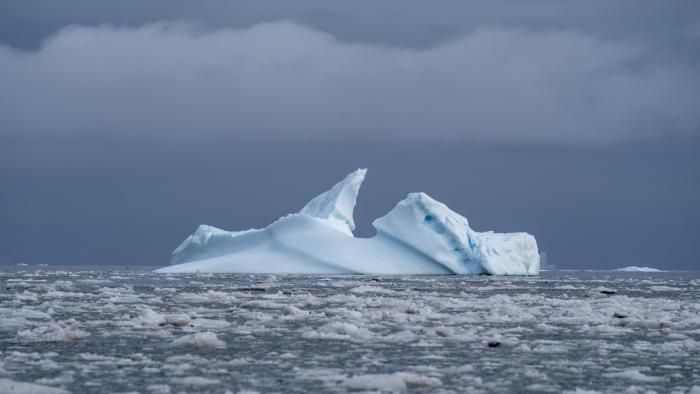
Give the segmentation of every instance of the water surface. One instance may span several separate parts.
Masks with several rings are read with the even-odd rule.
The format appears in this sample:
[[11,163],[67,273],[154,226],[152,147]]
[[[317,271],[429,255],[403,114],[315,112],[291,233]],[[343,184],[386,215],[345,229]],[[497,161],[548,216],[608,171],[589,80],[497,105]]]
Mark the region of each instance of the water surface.
[[300,392],[406,391],[415,392],[560,392],[569,390],[687,392],[694,386],[700,391],[700,273],[638,273],[551,271],[537,277],[379,276],[288,276],[213,274],[158,274],[130,269],[26,267],[4,268],[0,276],[0,392],[40,389],[44,392],[100,393],[105,392],[171,393],[184,392]]

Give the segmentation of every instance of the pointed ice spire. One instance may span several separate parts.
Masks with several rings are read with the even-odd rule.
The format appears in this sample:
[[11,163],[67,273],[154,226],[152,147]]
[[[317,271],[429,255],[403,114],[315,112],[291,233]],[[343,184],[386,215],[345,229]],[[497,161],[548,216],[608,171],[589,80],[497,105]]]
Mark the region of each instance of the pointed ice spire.
[[360,168],[348,175],[329,190],[319,195],[310,201],[299,213],[319,218],[326,219],[336,228],[350,235],[355,228],[353,217],[354,208],[359,189],[365,177],[367,169]]

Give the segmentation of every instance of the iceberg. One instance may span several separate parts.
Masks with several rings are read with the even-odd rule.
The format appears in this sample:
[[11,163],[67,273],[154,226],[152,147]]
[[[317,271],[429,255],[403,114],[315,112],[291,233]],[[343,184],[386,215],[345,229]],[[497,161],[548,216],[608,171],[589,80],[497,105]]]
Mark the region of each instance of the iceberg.
[[240,231],[227,231],[202,224],[173,251],[171,265],[157,270],[164,273],[246,273],[269,274],[414,274],[422,275],[443,274],[535,275],[539,273],[540,258],[535,237],[525,232],[513,233],[477,232],[470,228],[467,219],[424,193],[411,193],[388,213],[372,222],[377,234],[369,238],[354,237],[353,213],[360,187],[366,175],[367,169],[359,169],[344,178],[330,189],[314,198],[298,212],[282,217],[265,228]]

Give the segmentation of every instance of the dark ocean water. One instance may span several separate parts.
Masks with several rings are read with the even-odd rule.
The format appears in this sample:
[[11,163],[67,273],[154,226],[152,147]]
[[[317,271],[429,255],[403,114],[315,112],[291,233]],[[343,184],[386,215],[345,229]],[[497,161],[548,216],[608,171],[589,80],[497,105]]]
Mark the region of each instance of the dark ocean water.
[[384,391],[479,393],[592,391],[603,392],[700,392],[700,273],[645,273],[550,271],[536,277],[378,276],[291,276],[208,274],[159,274],[124,268],[63,268],[27,266],[3,268],[0,278],[0,392],[64,393],[295,392],[339,392]]

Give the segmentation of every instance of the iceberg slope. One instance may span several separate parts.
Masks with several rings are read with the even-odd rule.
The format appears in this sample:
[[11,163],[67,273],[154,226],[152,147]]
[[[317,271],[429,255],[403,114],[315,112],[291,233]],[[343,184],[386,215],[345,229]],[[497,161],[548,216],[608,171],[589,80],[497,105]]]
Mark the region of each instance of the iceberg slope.
[[502,234],[491,232],[478,233],[472,230],[468,225],[467,219],[451,210],[445,205],[434,200],[424,193],[411,193],[384,217],[375,220],[373,224],[379,234],[395,239],[405,245],[429,257],[455,274],[475,274],[520,275],[537,274],[539,270],[539,255],[535,238],[528,233],[518,233]]
[[356,238],[351,234],[354,229],[353,212],[359,190],[366,173],[366,169],[358,169],[328,191],[311,200],[300,212],[283,217],[265,228],[234,232],[225,231],[203,224],[173,252],[171,266],[156,270],[162,272],[294,273],[305,274],[466,274],[531,275],[539,273],[539,256],[535,238],[527,233],[500,234],[491,232],[476,232],[469,227],[467,219],[423,193],[411,193],[386,215],[373,221],[377,234],[370,238]]

